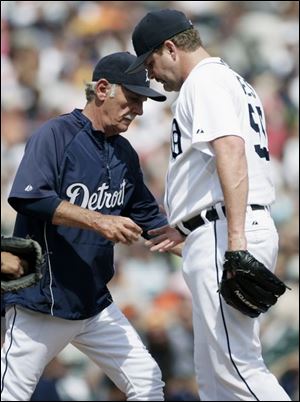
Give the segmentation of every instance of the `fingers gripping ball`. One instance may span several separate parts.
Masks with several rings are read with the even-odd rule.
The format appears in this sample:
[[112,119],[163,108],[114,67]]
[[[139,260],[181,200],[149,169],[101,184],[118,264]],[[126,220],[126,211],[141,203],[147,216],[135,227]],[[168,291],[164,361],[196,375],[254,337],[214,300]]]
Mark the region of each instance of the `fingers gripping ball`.
[[276,303],[278,299],[285,291],[287,287],[281,280],[253,256],[247,251],[227,251],[225,254],[225,261],[223,267],[223,274],[220,286],[220,292],[226,303],[248,316],[254,318],[267,311],[270,307]]
[[26,262],[26,270],[20,278],[13,279],[9,274],[1,273],[1,292],[17,291],[34,285],[38,283],[42,276],[42,268],[45,262],[40,244],[36,241],[32,239],[27,239],[15,237],[1,237],[1,252],[5,251],[13,254]]

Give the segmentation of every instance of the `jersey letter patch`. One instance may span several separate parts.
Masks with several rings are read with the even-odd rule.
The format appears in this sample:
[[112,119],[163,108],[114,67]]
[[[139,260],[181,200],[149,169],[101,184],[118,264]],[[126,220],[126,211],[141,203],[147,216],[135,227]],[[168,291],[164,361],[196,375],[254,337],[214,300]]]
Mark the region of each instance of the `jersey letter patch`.
[[175,118],[173,119],[172,128],[172,134],[171,143],[172,155],[175,160],[176,158],[176,157],[182,153],[181,140],[181,134],[178,123],[177,122]]

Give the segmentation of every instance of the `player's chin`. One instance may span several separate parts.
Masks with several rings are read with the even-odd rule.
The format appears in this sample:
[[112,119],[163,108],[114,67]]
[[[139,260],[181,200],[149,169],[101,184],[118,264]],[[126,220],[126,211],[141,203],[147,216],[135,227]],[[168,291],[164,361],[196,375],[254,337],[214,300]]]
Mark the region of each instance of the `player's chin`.
[[168,92],[176,91],[178,90],[174,89],[174,85],[171,84],[173,83],[164,83],[163,86],[164,90]]
[[123,132],[127,131],[128,128],[132,122],[133,121],[127,120],[129,119],[124,119],[123,121],[118,124],[118,128],[119,132]]

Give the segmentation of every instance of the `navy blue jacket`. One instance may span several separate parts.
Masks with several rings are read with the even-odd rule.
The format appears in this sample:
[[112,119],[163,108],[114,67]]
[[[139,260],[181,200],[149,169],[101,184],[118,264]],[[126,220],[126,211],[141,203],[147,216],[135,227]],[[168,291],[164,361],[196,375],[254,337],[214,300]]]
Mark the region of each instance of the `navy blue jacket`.
[[[137,154],[128,141],[120,135],[106,138],[101,132],[93,130],[90,120],[85,117],[78,108],[71,113],[60,116],[49,121],[33,134],[26,146],[25,153],[16,175],[8,201],[18,212],[14,232],[15,236],[24,237],[28,235],[40,243],[46,255],[47,262],[42,280],[37,286],[17,292],[4,294],[5,305],[18,304],[36,311],[72,320],[89,318],[101,311],[111,303],[111,296],[106,286],[114,274],[113,243],[93,231],[63,226],[56,226],[51,223],[53,212],[63,199],[82,207],[112,215],[120,215],[129,217],[143,229],[143,236],[147,238],[146,232],[152,228],[167,224],[166,218],[159,213],[158,205],[144,183]],[[22,206],[29,200],[44,200],[47,210],[25,215]]]

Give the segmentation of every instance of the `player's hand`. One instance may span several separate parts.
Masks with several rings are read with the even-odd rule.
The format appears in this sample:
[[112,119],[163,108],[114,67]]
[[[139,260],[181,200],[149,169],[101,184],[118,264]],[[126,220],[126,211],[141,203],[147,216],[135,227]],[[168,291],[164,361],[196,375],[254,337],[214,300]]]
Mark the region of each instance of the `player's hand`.
[[3,251],[2,253],[1,251],[1,273],[7,274],[11,275],[12,278],[18,278],[25,274],[28,267],[27,262],[11,253]]
[[106,215],[100,214],[95,223],[95,230],[105,237],[109,240],[115,243],[121,243],[127,245],[131,244],[139,239],[142,233],[142,229],[129,218],[120,216]]
[[153,237],[145,242],[145,245],[150,248],[151,251],[166,252],[171,252],[181,257],[182,242],[183,243],[185,239],[176,229],[169,226],[170,225],[166,225],[149,231],[148,230],[148,234]]

